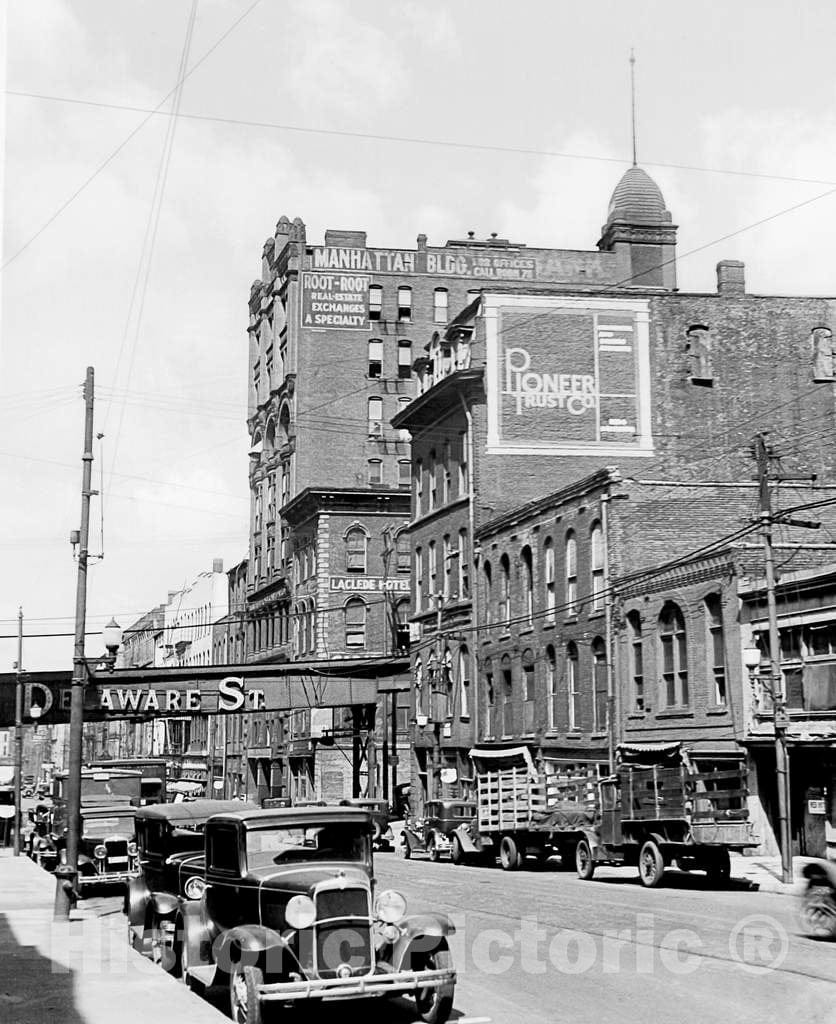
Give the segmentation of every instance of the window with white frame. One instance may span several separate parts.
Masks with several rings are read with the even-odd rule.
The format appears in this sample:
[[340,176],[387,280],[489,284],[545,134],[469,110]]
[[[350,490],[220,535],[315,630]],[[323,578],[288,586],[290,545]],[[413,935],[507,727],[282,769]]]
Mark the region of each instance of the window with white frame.
[[366,643],[366,616],[367,610],[365,602],[359,598],[350,598],[344,606],[345,628],[345,643],[347,648],[353,649],[364,648]]
[[662,699],[664,708],[688,707],[690,703],[687,661],[687,637],[684,619],[681,609],[673,602],[668,601],[664,606],[658,620],[658,635],[662,673]]
[[396,535],[395,543],[396,547],[396,568],[398,573],[408,573],[410,568],[410,545],[409,534],[406,529],[401,529]]
[[383,433],[383,400],[379,397],[375,396],[369,398],[367,403],[368,413],[368,433],[370,437],[380,437]]
[[523,612],[529,623],[533,622],[534,606],[533,554],[530,546],[526,545],[521,552],[522,573],[523,577]]
[[415,588],[415,607],[417,612],[421,611],[423,607],[424,583],[424,569],[423,550],[421,546],[415,548],[414,559],[414,564],[415,570],[414,574]]
[[383,352],[383,342],[380,340],[373,339],[368,342],[368,374],[369,378],[376,379],[382,377]]
[[430,511],[434,510],[437,506],[437,477],[438,473],[437,468],[436,452],[433,449],[430,453],[428,471],[428,478],[429,502],[428,506]]
[[431,600],[436,598],[437,592],[437,550],[435,540],[430,540],[428,547],[428,572],[429,594]]
[[708,640],[708,660],[710,676],[710,685],[714,704],[718,706],[724,706],[727,702],[726,662],[721,598],[719,594],[715,593],[707,595],[704,602]]
[[415,518],[419,518],[423,512],[423,463],[420,459],[415,462],[415,471],[413,481],[414,488],[413,492],[414,496],[414,512]]
[[369,320],[374,321],[378,321],[381,319],[382,301],[383,290],[382,286],[376,285],[369,285]]
[[410,379],[412,372],[412,345],[411,341],[404,339],[398,339],[398,379]]
[[462,432],[459,436],[458,482],[458,497],[461,498],[467,496],[469,492],[467,455],[467,432]]
[[553,540],[550,536],[545,538],[544,545],[544,575],[545,597],[545,621],[554,621],[556,602],[555,577],[555,556]]
[[469,560],[468,537],[467,528],[461,528],[459,532],[458,563],[458,593],[460,600],[469,599]]
[[574,530],[568,530],[565,541],[565,596],[566,614],[570,616],[576,615],[578,611],[577,592],[577,542]]
[[401,322],[407,322],[411,321],[412,315],[412,289],[408,286],[399,286],[398,291],[398,320]]
[[632,694],[632,707],[635,712],[640,713],[645,711],[645,703],[642,626],[641,617],[637,611],[633,610],[627,613],[629,666]]
[[399,460],[398,465],[398,486],[401,488],[409,488],[411,484],[411,462],[408,460]]
[[529,648],[522,653],[523,697],[523,733],[529,734],[534,732],[535,722],[535,661],[533,651]]
[[345,535],[346,567],[347,572],[366,572],[367,552],[367,546],[368,540],[366,532],[359,525],[348,529]]
[[368,462],[368,483],[371,485],[381,485],[383,482],[383,464],[381,459],[370,459]]
[[575,731],[579,728],[580,696],[578,687],[579,683],[578,676],[578,648],[574,642],[570,641],[566,647],[566,669],[568,704],[568,731]]
[[553,731],[557,729],[559,718],[556,655],[554,646],[546,645],[546,667],[548,703],[548,728]]
[[442,505],[448,504],[451,496],[451,445],[449,440],[444,440],[442,450],[441,481],[442,488],[441,499]]
[[469,718],[470,712],[470,658],[468,648],[464,645],[459,647],[458,658],[458,676],[460,699],[460,716],[463,720]]
[[453,568],[452,564],[453,560],[452,554],[451,539],[449,534],[445,534],[443,538],[442,547],[442,555],[443,563],[442,570],[443,576],[442,593],[445,600],[449,600],[451,593],[451,583]]
[[[406,407],[410,404],[411,398],[408,396],[402,396],[398,398],[398,414],[402,413]],[[398,438],[400,441],[408,443],[411,439],[411,434],[409,430],[405,428],[401,428],[398,433]]]
[[448,322],[448,291],[444,288],[436,288],[434,292],[434,322],[444,324]]
[[604,541],[602,525],[599,521],[592,525],[590,536],[590,591],[592,599],[591,606],[593,611],[602,610],[604,606],[604,581],[605,577],[604,566]]

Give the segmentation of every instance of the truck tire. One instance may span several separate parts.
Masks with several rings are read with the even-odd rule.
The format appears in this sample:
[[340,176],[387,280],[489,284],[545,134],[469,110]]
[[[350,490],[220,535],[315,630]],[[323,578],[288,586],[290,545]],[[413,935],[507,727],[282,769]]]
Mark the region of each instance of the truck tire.
[[729,852],[725,847],[722,847],[712,853],[711,857],[706,863],[705,867],[708,883],[714,887],[721,888],[727,885],[729,881],[731,872],[731,866]]
[[500,861],[503,869],[508,871],[517,870],[522,867],[523,861],[523,854],[519,851],[516,840],[510,835],[506,835],[502,837],[500,845]]
[[589,842],[585,839],[580,839],[575,848],[575,859],[576,869],[578,876],[581,880],[592,880],[595,869],[595,864]]
[[461,843],[457,835],[453,835],[451,842],[451,854],[450,854],[452,863],[456,865],[463,863],[465,858]]
[[643,844],[640,851],[638,863],[639,877],[642,885],[649,888],[658,886],[663,878],[665,867],[664,858],[656,842],[650,839]]

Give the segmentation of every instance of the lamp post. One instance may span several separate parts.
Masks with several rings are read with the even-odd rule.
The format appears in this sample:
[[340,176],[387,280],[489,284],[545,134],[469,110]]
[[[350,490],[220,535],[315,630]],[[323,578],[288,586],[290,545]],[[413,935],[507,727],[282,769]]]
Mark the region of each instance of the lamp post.
[[788,718],[783,699],[776,650],[771,655],[769,672],[758,672],[762,659],[761,649],[752,645],[743,649],[744,662],[754,689],[755,681],[759,681],[771,698],[774,735],[778,794],[779,838],[782,866],[782,881],[790,884],[793,880],[791,839],[789,758],[787,738]]

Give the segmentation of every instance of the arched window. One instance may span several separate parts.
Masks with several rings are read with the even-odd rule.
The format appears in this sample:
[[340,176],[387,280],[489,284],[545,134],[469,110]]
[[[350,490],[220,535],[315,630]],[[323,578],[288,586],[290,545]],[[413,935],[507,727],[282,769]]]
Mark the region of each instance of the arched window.
[[396,555],[396,568],[398,573],[409,573],[410,565],[410,541],[409,534],[406,527],[397,532],[395,539]]
[[410,379],[412,372],[412,346],[411,341],[404,339],[398,339],[398,379]]
[[548,712],[548,730],[557,730],[559,718],[558,704],[556,654],[554,646],[550,644],[546,646],[546,661]]
[[460,708],[460,716],[463,720],[469,718],[470,712],[470,659],[468,648],[464,645],[459,647],[458,658],[458,676]]
[[687,663],[687,639],[684,618],[680,608],[674,602],[667,602],[661,612],[658,625],[659,629],[660,662],[662,670],[662,705],[667,708],[686,707],[690,704]]
[[813,382],[832,382],[836,373],[836,368],[834,364],[834,350],[833,339],[831,330],[825,327],[817,327],[812,331],[811,336],[813,371]]
[[365,572],[367,560],[367,536],[365,530],[359,526],[353,526],[346,531],[345,535],[346,567],[347,572]]
[[428,507],[430,511],[435,510],[437,503],[437,462],[435,449],[429,452],[428,478],[428,482],[429,502]]
[[709,682],[714,704],[718,706],[725,706],[727,702],[725,651],[722,612],[722,603],[720,594],[714,593],[706,596],[704,603],[708,644],[708,661],[710,677]]
[[606,647],[604,641],[601,637],[596,637],[593,641],[591,647],[593,662],[593,732],[601,732],[606,729],[607,719],[607,662]]
[[544,543],[544,568],[546,621],[553,621],[556,603],[555,582],[555,557],[553,541],[551,537],[546,537]]
[[527,545],[522,548],[521,555],[523,581],[523,613],[529,622],[533,620],[534,604],[533,563],[532,549]]
[[408,597],[399,600],[395,607],[396,638],[396,648],[400,651],[407,651],[409,647],[409,626],[410,604]]
[[345,644],[347,649],[361,649],[366,647],[366,604],[361,598],[350,598],[344,606],[345,626]]
[[513,682],[512,663],[509,655],[505,654],[501,659],[502,697],[503,706],[502,713],[502,730],[503,736],[514,736]]
[[577,602],[577,542],[574,530],[568,530],[565,541],[565,602],[567,615],[576,615],[578,611]]
[[592,598],[592,611],[603,610],[604,604],[605,556],[603,530],[600,522],[595,522],[591,528],[590,537],[590,591]]
[[426,699],[423,674],[423,666],[420,658],[415,661],[413,673],[415,689],[415,704],[416,714],[426,714]]
[[368,344],[368,378],[377,379],[382,376],[383,348],[383,341],[376,339],[371,339]]
[[463,600],[469,598],[469,555],[467,529],[463,528],[459,530],[458,565],[458,593],[459,599]]
[[412,315],[412,289],[408,286],[399,286],[398,291],[398,322],[407,322],[411,321]]
[[568,703],[568,731],[577,731],[580,726],[580,716],[578,680],[578,649],[574,641],[570,641],[566,647],[566,668]]
[[638,612],[634,610],[629,612],[626,617],[628,632],[629,654],[629,667],[632,695],[632,707],[635,712],[643,712],[645,708],[642,633],[642,625],[641,618]]
[[309,605],[307,622],[308,628],[308,643],[307,647],[309,652],[315,652],[316,646],[316,624],[317,616],[315,606],[312,600]]
[[455,683],[453,659],[452,653],[449,647],[445,649],[442,666],[442,678],[444,686],[445,710],[445,718],[451,719],[454,712],[454,687]]
[[439,323],[446,324],[448,320],[448,291],[444,288],[436,288],[434,292],[434,322]]
[[422,460],[416,460],[414,479],[413,477],[414,489],[414,513],[417,520],[422,514],[423,490],[423,465]]
[[430,540],[428,546],[428,573],[429,596],[431,600],[435,598],[437,594],[437,549],[435,540]]
[[453,566],[452,564],[453,560],[450,533],[444,535],[442,543],[442,594],[445,601],[448,600],[451,594],[451,586]]
[[508,625],[511,617],[510,561],[506,552],[500,559],[500,576],[499,585],[500,589],[499,598],[499,620],[501,624]]
[[381,397],[373,396],[368,399],[368,433],[370,437],[377,437],[382,436],[383,430],[383,401]]
[[415,606],[416,612],[420,612],[423,607],[424,583],[424,574],[423,551],[421,546],[417,546],[415,550],[414,558],[415,572],[414,576],[415,582]]
[[484,612],[486,624],[490,624],[493,620],[493,601],[492,578],[492,570],[490,562],[486,561],[483,567],[483,575],[485,586],[485,601]]
[[487,712],[485,719],[485,736],[494,737],[498,736],[497,719],[497,705],[493,671],[491,658],[486,658],[483,667],[486,706]]
[[282,405],[279,417],[279,435],[281,447],[285,445],[290,441],[290,413],[288,405]]
[[535,721],[535,664],[534,655],[532,649],[526,649],[522,655],[523,689],[523,733],[528,734],[533,733]]

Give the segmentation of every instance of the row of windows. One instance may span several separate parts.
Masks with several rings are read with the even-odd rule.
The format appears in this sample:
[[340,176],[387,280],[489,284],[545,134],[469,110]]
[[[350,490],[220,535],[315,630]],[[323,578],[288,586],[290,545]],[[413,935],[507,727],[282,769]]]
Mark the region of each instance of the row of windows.
[[[709,327],[703,324],[693,324],[686,329],[686,351],[689,363],[689,378],[693,383],[711,386],[714,377],[713,358],[714,340],[711,335]],[[810,342],[812,365],[812,378],[814,382],[832,382],[836,376],[836,351],[834,347],[832,332],[828,327],[820,326],[811,331]]]
[[[468,533],[463,527],[455,538],[447,533],[442,540],[439,565],[439,549],[435,540],[429,540],[426,551],[426,566],[423,546],[417,546],[414,555],[415,576],[414,580],[415,608],[416,614],[431,606],[430,602],[440,595],[442,600],[467,600],[470,595]],[[455,539],[458,546],[452,546]]]
[[[370,339],[368,343],[368,377],[377,380],[383,376],[384,344],[381,339]],[[412,342],[406,339],[397,339],[397,379],[409,379],[412,374]]]
[[[411,322],[413,313],[413,304],[412,287],[404,285],[399,285],[397,291],[397,321],[402,322]],[[433,296],[433,318],[436,323],[447,323],[448,318],[449,296],[446,288],[435,288]],[[383,286],[372,283],[369,287],[369,320],[378,321],[382,319],[383,297]]]
[[[378,396],[373,396],[368,399],[367,410],[368,434],[370,438],[382,437],[384,433],[384,420],[383,399]],[[398,414],[411,402],[410,396],[400,396],[398,400]],[[400,430],[399,439],[406,442],[410,440],[409,430]]]
[[444,441],[440,450],[431,449],[428,454],[426,465],[422,459],[416,460],[414,480],[413,509],[415,519],[445,505],[449,502],[468,496],[467,432],[461,432],[455,443],[449,439]]
[[[351,526],[344,534],[345,548],[345,569],[351,573],[363,573],[367,571],[369,535],[363,526]],[[399,574],[409,572],[410,564],[410,555],[409,538],[405,529],[400,529],[395,536],[395,563],[394,567]]]

